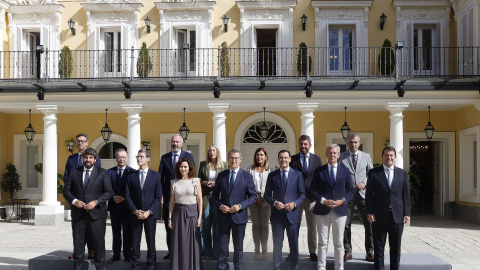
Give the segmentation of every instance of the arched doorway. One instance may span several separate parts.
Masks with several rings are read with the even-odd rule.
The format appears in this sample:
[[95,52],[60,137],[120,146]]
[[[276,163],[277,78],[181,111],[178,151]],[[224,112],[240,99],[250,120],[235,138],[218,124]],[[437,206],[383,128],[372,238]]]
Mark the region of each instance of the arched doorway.
[[273,113],[265,113],[265,119],[270,128],[267,140],[264,142],[260,135],[260,127],[263,123],[264,117],[263,113],[257,113],[245,119],[238,128],[235,137],[235,148],[239,149],[242,153],[243,161],[240,166],[244,169],[253,164],[255,150],[260,147],[264,147],[267,151],[269,156],[269,165],[272,170],[278,168],[277,155],[280,150],[285,149],[289,150],[293,155],[295,151],[295,135],[291,126],[285,119],[278,115]]
[[100,135],[96,140],[89,146],[96,150],[101,159],[101,164],[102,168],[108,169],[116,165],[115,155],[114,157],[115,152],[118,148],[122,148],[128,150],[126,146],[127,144],[127,139],[120,135],[116,134],[112,134],[110,139],[107,144]]

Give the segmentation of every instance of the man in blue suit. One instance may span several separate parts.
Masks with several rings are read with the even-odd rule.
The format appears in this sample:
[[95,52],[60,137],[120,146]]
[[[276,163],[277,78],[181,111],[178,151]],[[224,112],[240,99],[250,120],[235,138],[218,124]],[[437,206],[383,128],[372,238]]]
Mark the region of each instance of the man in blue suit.
[[159,174],[147,167],[150,160],[150,153],[144,149],[138,150],[137,158],[138,170],[128,176],[126,188],[125,200],[130,213],[132,248],[132,252],[131,256],[132,262],[132,269],[136,270],[140,269],[140,248],[143,226],[145,230],[145,236],[147,244],[147,266],[148,270],[154,270],[156,262],[155,234],[156,232],[156,221],[158,218],[158,209],[161,203],[162,195],[162,189]]
[[231,149],[228,154],[228,159],[229,169],[218,174],[214,188],[210,199],[213,205],[219,210],[217,215],[220,244],[220,254],[218,262],[218,269],[222,270],[227,268],[228,247],[230,236],[230,231],[232,231],[232,237],[234,248],[234,253],[233,262],[236,270],[242,269],[243,246],[246,224],[248,220],[248,207],[255,203],[256,199],[256,192],[254,183],[251,174],[240,168],[240,164],[242,160],[241,153],[238,149]]
[[[82,154],[88,147],[89,142],[88,141],[88,134],[81,133],[76,136],[76,144],[78,151],[78,153],[70,155],[67,160],[65,167],[63,178],[64,182],[65,182],[67,178],[71,176],[71,171],[76,168],[84,166]],[[88,259],[94,259],[94,252],[93,241],[87,231],[86,239],[88,251]],[[94,166],[101,169],[101,163],[100,158],[101,157],[97,156]],[[69,256],[69,259],[73,259],[73,254]]]
[[[174,167],[180,158],[189,158],[195,166],[194,157],[189,153],[181,150],[184,142],[182,136],[179,134],[174,134],[171,139],[171,151],[163,155],[161,159],[158,172],[160,176],[164,198],[162,198],[163,212],[163,217],[164,221],[168,221],[169,206],[170,196],[171,180],[175,179]],[[168,249],[168,253],[162,259],[170,259],[170,234],[171,230],[168,226],[168,222],[164,222],[166,233],[166,240]]]
[[375,257],[374,258],[374,269],[379,270],[384,270],[384,252],[387,234],[388,234],[390,250],[390,270],[398,270],[400,265],[401,241],[404,225],[410,221],[411,209],[409,184],[406,171],[393,165],[396,158],[396,151],[394,147],[388,146],[382,150],[382,155],[383,165],[369,170],[367,183],[368,182],[365,199],[366,201],[366,209],[369,221],[372,222],[373,236]]
[[134,172],[135,170],[127,165],[128,155],[125,149],[119,147],[115,152],[115,157],[117,164],[117,166],[111,168],[107,171],[112,183],[113,193],[113,197],[109,200],[107,209],[110,213],[111,223],[113,238],[112,248],[114,256],[107,261],[110,263],[121,259],[120,255],[122,244],[122,230],[123,232],[123,253],[125,262],[130,262],[131,241],[130,236],[130,213],[124,200],[128,175]]
[[319,236],[317,270],[326,270],[326,258],[330,226],[332,224],[332,233],[334,244],[334,249],[335,270],[343,269],[344,262],[343,258],[344,252],[343,240],[346,218],[348,213],[347,204],[353,197],[355,192],[349,169],[341,163],[337,162],[340,155],[340,148],[337,144],[328,145],[326,151],[327,163],[316,170],[308,195],[311,199],[316,201],[315,207],[313,211],[316,219],[317,229]]
[[272,208],[270,220],[272,225],[272,231],[274,246],[273,258],[275,270],[282,270],[282,249],[284,237],[284,231],[286,230],[290,248],[291,270],[298,270],[298,259],[299,255],[298,244],[298,234],[301,217],[299,207],[305,199],[305,188],[304,179],[302,173],[289,167],[291,159],[290,152],[286,150],[281,150],[278,154],[278,162],[281,167],[268,175],[265,191],[264,199],[270,204]]

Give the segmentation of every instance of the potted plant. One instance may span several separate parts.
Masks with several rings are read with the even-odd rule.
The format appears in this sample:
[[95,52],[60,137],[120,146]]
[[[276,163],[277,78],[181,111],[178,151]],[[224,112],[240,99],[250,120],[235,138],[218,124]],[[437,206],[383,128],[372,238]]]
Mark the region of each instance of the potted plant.
[[[57,194],[62,194],[64,185],[63,175],[59,173],[57,173]],[[71,210],[69,202],[67,202],[65,203],[65,207],[64,214],[65,220],[71,220],[71,214],[70,212]],[[43,163],[39,163],[34,165],[34,168],[38,173],[43,174]],[[66,140],[65,144],[68,144],[66,143],[70,140]]]
[[220,64],[221,76],[229,76],[230,74],[230,67],[229,52],[228,48],[227,43],[225,40],[221,45],[220,54]]
[[385,39],[381,49],[380,48],[380,53],[378,57],[378,67],[381,74],[384,75],[390,76],[393,72],[395,69],[395,62],[396,64],[395,53],[393,49],[392,50],[392,45],[390,41],[387,39]]
[[1,187],[3,191],[8,193],[10,195],[10,199],[12,204],[11,206],[7,206],[6,209],[7,218],[11,217],[15,215],[14,210],[14,205],[13,200],[16,196],[17,193],[22,190],[22,184],[20,181],[20,176],[17,172],[16,166],[9,162],[6,166],[6,170],[7,170],[2,176]]
[[147,47],[146,42],[143,42],[139,54],[137,64],[137,72],[138,76],[143,78],[148,77],[148,75],[152,69],[153,67],[149,53]]
[[[297,55],[297,67],[298,75],[301,76],[306,76],[307,74],[307,52],[308,48],[306,44],[307,43],[301,42],[299,45],[299,49]],[[312,59],[310,55],[308,57],[308,62],[309,68],[308,73],[310,73],[312,68]]]
[[59,56],[59,61],[58,65],[59,73],[60,78],[71,78],[71,77],[73,70],[73,64],[72,55],[71,51],[68,46],[64,46],[61,50],[61,52]]

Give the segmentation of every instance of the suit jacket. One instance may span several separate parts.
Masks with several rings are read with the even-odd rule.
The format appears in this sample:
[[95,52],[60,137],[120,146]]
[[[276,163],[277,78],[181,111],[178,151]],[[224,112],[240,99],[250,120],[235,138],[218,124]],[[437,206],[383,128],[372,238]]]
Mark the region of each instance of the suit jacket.
[[[202,161],[199,166],[198,173],[198,178],[200,178],[200,181],[209,181],[210,173],[210,171],[206,161]],[[203,210],[207,209],[209,200],[210,200],[210,194],[213,189],[212,187],[202,186],[201,185],[202,192],[203,206]],[[223,164],[221,171],[217,168],[215,177],[217,178],[219,173],[220,172],[226,169],[228,169],[228,163],[226,162],[222,162]]]
[[[340,155],[338,162],[346,166],[349,170],[352,178],[353,184],[355,186],[363,182],[363,183],[367,184],[367,175],[369,170],[373,168],[372,162],[371,158],[369,154],[362,151],[357,151],[357,166],[355,169],[353,166],[352,159],[350,156],[350,151],[347,150]],[[365,189],[358,191],[362,198],[365,198]]]
[[366,208],[367,214],[374,214],[375,216],[376,222],[384,223],[388,222],[389,209],[391,204],[392,213],[395,223],[403,223],[403,216],[410,216],[411,214],[410,194],[408,178],[406,171],[397,167],[394,167],[394,173],[392,185],[392,189],[390,190],[384,169],[383,166],[376,167],[370,170],[368,176],[368,186],[366,192]]
[[[270,170],[266,171],[264,170],[263,174],[262,175],[262,185],[260,189],[261,191],[261,195],[262,199],[264,197],[265,189],[269,173],[270,173]],[[253,169],[253,165],[250,165],[247,169],[246,171],[251,174],[254,182],[255,188],[256,191],[257,189],[257,183],[255,180],[255,173],[256,171],[254,167]],[[265,201],[262,205],[262,207],[270,207],[270,205]]]
[[[76,153],[69,156],[66,163],[63,178],[64,180],[64,182],[72,170],[78,167],[83,166],[83,162],[79,162],[79,157],[80,153]],[[101,168],[101,161],[99,156],[97,156],[96,162],[94,166],[98,168]]]
[[[290,168],[288,175],[285,191],[284,191],[281,178],[281,169],[278,169],[269,174],[265,190],[265,199],[271,207],[271,214],[270,221],[273,223],[281,223],[285,215],[291,224],[301,223],[301,212],[298,207],[302,204],[305,199],[305,186],[302,173],[294,169]],[[294,202],[296,206],[293,210],[289,211],[279,210],[275,207],[275,200],[284,203]]]
[[321,198],[336,200],[345,199],[345,203],[333,209],[338,216],[346,216],[348,212],[347,205],[346,203],[352,199],[355,193],[349,170],[342,164],[337,162],[338,167],[337,168],[336,177],[334,186],[331,185],[330,178],[330,174],[328,168],[328,163],[322,166],[317,169],[311,186],[308,192],[311,199],[317,202],[312,213],[319,215],[327,215],[332,209],[321,203]]
[[[232,191],[230,192],[229,188],[230,178],[229,180],[230,170],[226,170],[218,174],[217,180],[211,196],[210,200],[218,212],[217,219],[220,226],[226,222],[230,218],[236,224],[246,224],[248,220],[248,207],[255,203],[256,199],[256,193],[252,176],[247,172],[240,168],[236,176]],[[230,207],[237,204],[241,205],[241,210],[235,213],[224,213],[219,209],[222,204]]]
[[129,175],[127,179],[125,200],[129,211],[132,213],[137,210],[141,210],[145,211],[150,210],[152,214],[147,218],[151,218],[158,219],[158,209],[161,203],[162,195],[162,188],[159,174],[153,170],[149,169],[146,176],[144,184],[143,189],[141,189],[140,182],[140,174],[139,169]]
[[[162,155],[159,167],[158,173],[160,177],[161,184],[164,197],[164,205],[168,207],[170,199],[170,193],[171,185],[170,181],[176,179],[174,171],[174,167],[172,163],[173,162],[172,157],[172,153],[171,151],[163,155]],[[195,166],[194,157],[189,153],[181,150],[178,160],[181,158],[189,158]]]
[[90,211],[72,206],[71,211],[72,221],[76,221],[86,214],[90,215],[93,220],[107,217],[106,202],[111,198],[113,193],[111,183],[106,170],[95,166],[90,173],[90,179],[87,188],[84,188],[83,180],[83,176],[84,166],[78,167],[72,170],[70,175],[68,175],[64,183],[63,194],[66,200],[70,203],[75,199],[82,201],[87,204],[92,201],[96,200],[98,201],[98,205]]
[[322,166],[321,158],[317,155],[310,153],[308,172],[303,172],[303,167],[301,161],[301,157],[300,153],[296,154],[291,157],[290,167],[298,171],[302,172],[305,183],[306,189],[310,188],[315,172],[315,171],[318,167]]
[[125,200],[118,204],[113,201],[114,197],[118,195],[123,197],[125,199],[126,186],[128,175],[136,171],[127,165],[124,170],[121,178],[117,179],[117,173],[118,167],[116,166],[107,170],[109,176],[111,180],[113,192],[112,198],[108,201],[108,205],[107,210],[110,211],[120,212],[121,211],[129,211],[126,205]]

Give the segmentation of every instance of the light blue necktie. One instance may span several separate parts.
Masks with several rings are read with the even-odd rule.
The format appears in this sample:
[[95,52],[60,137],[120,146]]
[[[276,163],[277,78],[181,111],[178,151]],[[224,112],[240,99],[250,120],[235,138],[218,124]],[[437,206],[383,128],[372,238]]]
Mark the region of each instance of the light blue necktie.
[[389,168],[386,169],[388,176],[388,184],[391,191],[392,187],[393,182],[391,177],[390,170]]
[[172,164],[174,168],[175,166],[178,161],[178,154],[174,154],[173,163]]
[[140,173],[141,171],[141,183],[140,181],[141,188],[143,191],[144,181],[145,183],[145,178],[144,171],[141,170]]

